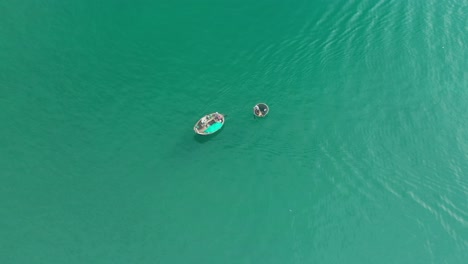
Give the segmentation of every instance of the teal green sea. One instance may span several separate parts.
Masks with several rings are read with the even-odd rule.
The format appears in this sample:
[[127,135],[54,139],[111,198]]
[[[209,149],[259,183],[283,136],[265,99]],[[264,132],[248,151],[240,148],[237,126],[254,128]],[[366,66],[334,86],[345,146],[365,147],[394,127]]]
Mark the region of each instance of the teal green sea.
[[[110,1],[6,0],[0,2],[0,264],[66,263],[271,264],[327,263],[468,264],[468,0],[344,0],[174,1],[162,0]],[[216,134],[206,137],[194,134],[193,126],[203,115],[217,111],[228,115],[224,127]],[[268,103],[271,111],[265,119],[254,118],[251,107],[260,102]]]

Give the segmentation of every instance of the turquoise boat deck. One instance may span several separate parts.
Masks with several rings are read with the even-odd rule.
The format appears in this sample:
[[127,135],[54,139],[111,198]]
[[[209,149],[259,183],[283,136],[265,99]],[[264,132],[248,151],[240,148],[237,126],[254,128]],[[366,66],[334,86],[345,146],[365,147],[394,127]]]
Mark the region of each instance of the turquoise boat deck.
[[217,122],[213,124],[204,131],[206,133],[213,133],[219,130],[223,125],[223,123],[219,122]]

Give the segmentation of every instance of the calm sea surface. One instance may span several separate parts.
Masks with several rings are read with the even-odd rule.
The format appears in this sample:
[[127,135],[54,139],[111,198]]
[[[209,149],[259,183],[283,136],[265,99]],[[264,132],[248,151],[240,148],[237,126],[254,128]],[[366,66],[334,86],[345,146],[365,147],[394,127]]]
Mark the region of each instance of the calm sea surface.
[[[341,0],[179,1],[113,1],[5,0],[0,2],[0,263],[119,263],[218,264],[361,263],[457,264],[468,263],[468,1]],[[228,115],[222,131],[210,137],[195,136],[192,127],[202,115],[217,111]],[[253,119],[252,106],[265,101],[272,109],[266,119]]]

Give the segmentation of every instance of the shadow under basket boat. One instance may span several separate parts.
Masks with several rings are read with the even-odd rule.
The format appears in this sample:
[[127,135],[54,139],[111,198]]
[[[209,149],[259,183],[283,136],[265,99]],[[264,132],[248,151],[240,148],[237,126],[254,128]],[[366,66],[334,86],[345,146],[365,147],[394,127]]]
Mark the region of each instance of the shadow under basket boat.
[[255,116],[260,117],[265,117],[269,112],[269,106],[264,103],[257,103],[253,108],[253,112]]
[[217,112],[203,116],[195,125],[194,128],[195,133],[199,134],[200,135],[209,135],[214,133],[218,131],[223,127],[225,119],[223,114],[221,114]]

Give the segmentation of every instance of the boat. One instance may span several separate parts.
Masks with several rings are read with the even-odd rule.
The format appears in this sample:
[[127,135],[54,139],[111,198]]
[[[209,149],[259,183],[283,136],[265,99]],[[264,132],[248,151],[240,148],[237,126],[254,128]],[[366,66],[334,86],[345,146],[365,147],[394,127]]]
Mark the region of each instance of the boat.
[[217,113],[219,112],[213,112],[215,113],[208,114],[204,116],[195,124],[194,129],[195,133],[199,134],[200,135],[209,135],[214,133],[218,131],[223,127],[225,119],[223,114]]
[[253,112],[255,116],[260,117],[265,117],[269,112],[269,106],[264,103],[257,103],[253,108]]

